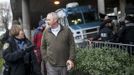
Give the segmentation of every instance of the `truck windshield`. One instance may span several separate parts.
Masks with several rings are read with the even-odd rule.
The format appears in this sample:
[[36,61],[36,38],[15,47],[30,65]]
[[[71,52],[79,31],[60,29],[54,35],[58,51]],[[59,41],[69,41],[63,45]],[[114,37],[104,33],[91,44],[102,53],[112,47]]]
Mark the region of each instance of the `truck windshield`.
[[93,22],[97,20],[96,15],[95,17],[95,13],[91,13],[87,12],[82,14],[84,15],[85,24],[86,23]]
[[[90,23],[90,22],[93,22],[97,20],[96,16],[94,12],[91,13],[91,12],[90,13],[89,12],[85,12],[81,14],[82,13],[68,14],[67,18],[68,18],[69,25],[71,26],[71,25],[80,25],[80,24]],[[83,15],[82,14],[83,14]],[[83,17],[82,17],[83,16]]]
[[73,14],[68,14],[67,18],[68,18],[69,25],[74,25],[83,24],[84,22],[82,18],[82,17],[81,13],[75,13]]

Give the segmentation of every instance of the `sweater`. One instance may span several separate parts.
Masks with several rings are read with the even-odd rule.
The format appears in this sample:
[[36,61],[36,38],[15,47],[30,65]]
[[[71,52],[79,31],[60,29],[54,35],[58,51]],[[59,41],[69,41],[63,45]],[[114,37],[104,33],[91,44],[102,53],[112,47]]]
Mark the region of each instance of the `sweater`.
[[57,36],[56,36],[51,32],[51,28],[46,29],[43,33],[43,35],[41,43],[41,48],[42,60],[46,62],[48,62],[52,65],[57,66],[66,66],[66,61],[70,59],[70,60],[74,60],[75,56],[74,54],[75,52],[75,48],[74,39],[72,33],[69,28],[61,26],[61,30],[59,32]]

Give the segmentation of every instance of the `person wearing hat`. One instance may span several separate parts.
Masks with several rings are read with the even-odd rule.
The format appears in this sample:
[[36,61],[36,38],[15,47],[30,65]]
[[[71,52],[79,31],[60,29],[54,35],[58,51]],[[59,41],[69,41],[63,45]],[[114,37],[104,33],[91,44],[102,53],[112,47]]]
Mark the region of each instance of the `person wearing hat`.
[[42,62],[41,55],[41,50],[40,49],[42,36],[44,29],[45,31],[46,26],[45,19],[41,19],[38,24],[38,26],[35,30],[32,40],[34,45],[36,46],[34,50],[34,54],[35,53],[38,64],[40,67],[41,69],[42,67],[41,71],[43,75],[46,74],[46,70],[45,65],[41,66],[42,65],[41,60]]
[[43,19],[39,21],[38,25],[39,25],[35,30],[32,41],[33,41],[33,43],[36,47],[34,50],[34,52],[36,55],[38,63],[41,64],[41,55],[40,48],[41,42],[42,34],[46,26],[45,20]]
[[110,41],[110,43],[113,39],[112,40],[113,36],[113,27],[112,20],[108,18],[106,19],[105,20],[105,21],[103,25],[103,27],[101,27],[101,28],[96,36],[89,38],[89,40],[93,41],[93,40],[106,41]]

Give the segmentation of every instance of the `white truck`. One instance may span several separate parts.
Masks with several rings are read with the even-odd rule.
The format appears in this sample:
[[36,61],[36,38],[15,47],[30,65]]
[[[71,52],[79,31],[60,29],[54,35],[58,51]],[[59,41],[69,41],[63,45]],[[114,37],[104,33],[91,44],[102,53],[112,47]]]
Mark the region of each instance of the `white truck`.
[[99,27],[100,23],[98,16],[98,14],[96,10],[89,5],[90,6],[78,6],[80,5],[76,2],[72,2],[74,3],[70,3],[66,5],[66,8],[62,8],[58,9],[55,11],[58,15],[60,17],[59,22],[63,25],[67,25],[69,27],[72,32],[74,37],[75,43],[81,43],[85,41],[87,39],[91,37],[98,32]]

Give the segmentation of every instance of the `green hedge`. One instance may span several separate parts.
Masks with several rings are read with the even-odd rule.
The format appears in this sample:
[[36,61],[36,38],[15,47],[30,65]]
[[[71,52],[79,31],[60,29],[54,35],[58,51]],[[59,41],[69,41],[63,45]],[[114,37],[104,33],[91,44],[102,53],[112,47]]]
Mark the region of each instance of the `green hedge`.
[[3,53],[1,53],[2,51],[2,46],[3,46],[1,42],[0,43],[0,72],[1,72],[3,65],[4,61],[1,54]]
[[4,61],[3,58],[0,58],[0,72],[1,72],[3,65]]
[[77,73],[77,75],[129,75],[134,74],[134,58],[133,56],[129,56],[127,52],[116,49],[106,48],[108,47],[105,47],[101,48],[91,48],[77,49],[76,54],[76,65],[75,69],[71,72],[72,74],[73,75]]

